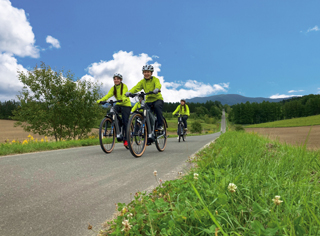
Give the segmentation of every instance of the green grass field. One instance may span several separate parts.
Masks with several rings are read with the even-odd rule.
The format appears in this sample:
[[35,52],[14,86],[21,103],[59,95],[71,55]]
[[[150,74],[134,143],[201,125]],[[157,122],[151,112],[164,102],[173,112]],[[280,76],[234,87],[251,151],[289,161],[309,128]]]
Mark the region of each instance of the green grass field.
[[296,118],[271,122],[258,124],[250,125],[245,126],[245,128],[270,128],[289,127],[309,126],[316,125],[320,125],[320,115],[314,115],[316,116],[312,116],[306,117]]
[[112,221],[105,224],[109,227],[100,231],[100,235],[239,235],[320,235],[320,152],[307,151],[304,147],[295,147],[284,145],[260,136],[243,132],[229,131],[224,134],[213,144],[201,151],[193,161],[195,168],[183,176],[177,175],[178,179],[161,183],[158,173],[150,173],[150,178],[154,178],[158,186],[151,193],[139,192],[134,195],[134,200],[128,204],[118,203],[118,216]]

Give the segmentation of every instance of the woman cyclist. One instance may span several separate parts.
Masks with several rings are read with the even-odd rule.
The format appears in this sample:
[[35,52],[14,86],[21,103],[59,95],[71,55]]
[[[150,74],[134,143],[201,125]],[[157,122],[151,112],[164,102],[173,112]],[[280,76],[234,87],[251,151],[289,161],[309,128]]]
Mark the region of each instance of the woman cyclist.
[[[127,85],[123,84],[122,82],[123,78],[121,74],[117,73],[115,73],[113,77],[114,85],[109,91],[107,95],[96,102],[99,103],[102,101],[106,101],[113,96],[118,100],[122,100],[122,102],[118,102],[114,107],[115,108],[117,112],[122,114],[122,118],[123,130],[126,131],[131,109],[131,102],[129,98],[125,96],[125,95],[128,90]],[[128,146],[128,144],[126,136],[126,132],[124,132],[124,137],[123,142],[124,140],[124,146]]]
[[189,115],[190,117],[190,113],[188,105],[186,104],[185,99],[181,99],[180,104],[172,114],[175,115],[178,111],[179,113],[179,114],[183,115],[182,118],[184,125],[184,130],[187,131],[187,120]]

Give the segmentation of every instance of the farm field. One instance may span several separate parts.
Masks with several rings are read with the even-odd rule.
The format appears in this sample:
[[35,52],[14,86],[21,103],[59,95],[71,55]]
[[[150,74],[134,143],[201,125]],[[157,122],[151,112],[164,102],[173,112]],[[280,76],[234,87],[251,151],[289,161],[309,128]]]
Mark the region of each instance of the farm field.
[[[22,127],[14,127],[14,123],[17,121],[9,120],[0,120],[0,143],[4,143],[8,139],[10,143],[13,140],[17,140],[21,142],[28,138],[28,136],[29,134],[33,136],[34,139],[36,139],[40,140],[45,138],[45,136],[40,135],[29,132],[25,132]],[[53,138],[48,137],[49,142],[50,141],[54,139]]]
[[[307,149],[313,150],[320,149],[320,125],[315,125],[317,126],[309,126],[293,127],[271,128],[245,128],[245,131],[250,133],[253,132],[266,136],[271,139],[276,139],[283,143],[285,143],[295,145],[303,145],[305,142],[307,138],[308,137],[307,145]],[[311,127],[311,131],[309,137],[308,136],[309,131]]]

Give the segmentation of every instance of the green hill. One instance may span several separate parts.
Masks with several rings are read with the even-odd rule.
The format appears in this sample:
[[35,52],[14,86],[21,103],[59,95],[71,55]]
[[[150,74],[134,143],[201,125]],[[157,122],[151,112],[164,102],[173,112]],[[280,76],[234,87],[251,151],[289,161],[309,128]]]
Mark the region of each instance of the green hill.
[[269,128],[288,127],[294,127],[305,126],[320,125],[320,115],[314,115],[316,116],[311,116],[305,117],[295,118],[277,121],[265,123],[250,125],[244,127],[248,128]]

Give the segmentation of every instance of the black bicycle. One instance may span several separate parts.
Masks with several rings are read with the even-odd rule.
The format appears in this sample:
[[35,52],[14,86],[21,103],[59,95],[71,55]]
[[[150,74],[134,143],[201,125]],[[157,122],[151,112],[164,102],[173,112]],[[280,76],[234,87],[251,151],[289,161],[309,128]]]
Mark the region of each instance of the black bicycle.
[[127,128],[127,138],[129,149],[131,153],[134,157],[141,157],[145,151],[147,145],[151,145],[154,141],[156,146],[156,147],[160,152],[164,151],[167,143],[167,123],[164,117],[163,122],[163,130],[157,130],[158,124],[157,117],[153,114],[148,106],[145,102],[145,96],[149,94],[153,94],[153,92],[145,93],[141,92],[134,94],[130,95],[130,97],[138,97],[141,102],[141,108],[139,108],[133,112],[129,119],[129,122]]
[[184,124],[182,119],[183,115],[179,114],[175,114],[177,117],[178,115],[178,127],[177,131],[179,143],[181,140],[181,138],[184,142],[186,140],[186,136],[187,134],[185,129],[184,128]]
[[[119,142],[123,141],[124,135],[125,130],[123,129],[122,120],[122,119],[114,107],[114,105],[118,102],[122,102],[122,100],[115,101],[111,100],[108,102],[103,101],[99,103],[102,104],[107,104],[107,103],[111,105],[111,107],[110,111],[106,114],[105,118],[101,121],[99,131],[99,137],[100,145],[103,151],[108,154],[111,153],[114,148],[116,138]],[[125,146],[126,150],[130,147]]]

